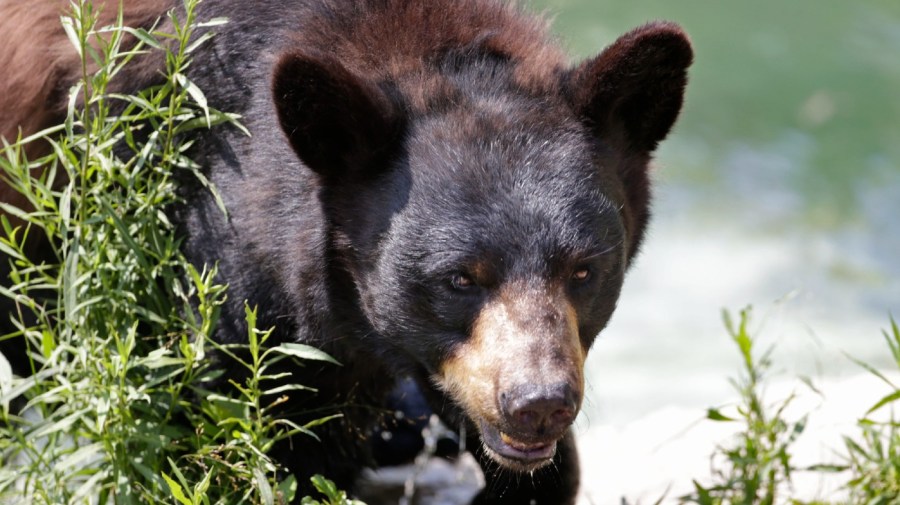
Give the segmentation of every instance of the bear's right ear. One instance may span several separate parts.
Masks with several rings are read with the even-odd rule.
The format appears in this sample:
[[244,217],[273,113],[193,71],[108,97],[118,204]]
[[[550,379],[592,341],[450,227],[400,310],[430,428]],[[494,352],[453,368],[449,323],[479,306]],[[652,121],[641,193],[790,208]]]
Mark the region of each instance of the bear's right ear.
[[275,67],[273,81],[273,95],[279,121],[293,149],[304,164],[327,180],[336,180],[351,176],[359,176],[361,171],[379,162],[395,146],[400,128],[400,121],[396,109],[386,95],[376,86],[358,77],[332,58],[292,52],[282,56]]
[[655,22],[642,26],[622,36],[600,54],[576,67],[568,76],[567,89],[575,109],[600,137],[631,153],[651,153],[673,126],[681,108],[687,79],[687,70],[693,59],[693,51],[688,37],[678,25],[668,22]]

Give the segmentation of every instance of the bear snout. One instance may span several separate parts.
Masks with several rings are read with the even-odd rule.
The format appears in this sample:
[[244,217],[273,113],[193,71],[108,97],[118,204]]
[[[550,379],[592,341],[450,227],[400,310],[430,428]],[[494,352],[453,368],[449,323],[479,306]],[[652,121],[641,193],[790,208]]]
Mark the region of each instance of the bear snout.
[[506,426],[508,435],[520,440],[555,440],[561,437],[574,419],[577,413],[580,396],[568,382],[559,382],[549,385],[534,383],[521,384],[499,394],[498,401],[502,417],[502,424]]
[[547,284],[537,289],[507,286],[494,298],[482,306],[468,339],[457,345],[441,365],[439,374],[434,377],[436,384],[447,393],[477,427],[488,454],[503,466],[520,471],[530,471],[548,463],[555,454],[557,444],[565,435],[578,413],[583,398],[585,349],[579,337],[577,314],[562,289]]

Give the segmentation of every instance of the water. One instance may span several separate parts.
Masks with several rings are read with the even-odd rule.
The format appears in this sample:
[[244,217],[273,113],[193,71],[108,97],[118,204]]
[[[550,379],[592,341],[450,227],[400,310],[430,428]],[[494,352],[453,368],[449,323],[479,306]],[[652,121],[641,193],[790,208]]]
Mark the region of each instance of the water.
[[588,495],[591,503],[612,503],[622,494],[654,502],[672,479],[688,479],[708,470],[708,452],[731,431],[701,421],[706,407],[726,404],[735,398],[726,378],[737,374],[740,359],[721,322],[721,310],[753,306],[753,329],[762,347],[773,346],[772,396],[802,389],[796,377],[807,376],[826,391],[815,406],[820,412],[814,426],[848,427],[884,390],[847,357],[851,355],[882,368],[892,368],[881,331],[889,325],[889,314],[900,314],[900,2],[872,0],[849,2],[810,0],[753,2],[544,0],[530,2],[535,9],[552,12],[555,30],[579,59],[591,56],[630,28],[656,18],[680,22],[691,36],[697,52],[684,111],[676,129],[657,155],[655,215],[643,253],[631,272],[616,315],[595,346],[588,363],[589,390],[583,414],[579,419]]

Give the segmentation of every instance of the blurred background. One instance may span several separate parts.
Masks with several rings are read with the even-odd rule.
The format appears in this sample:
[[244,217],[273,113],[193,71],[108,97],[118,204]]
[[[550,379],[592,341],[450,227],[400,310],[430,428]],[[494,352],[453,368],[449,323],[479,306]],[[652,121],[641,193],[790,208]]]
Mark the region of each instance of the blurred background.
[[[885,392],[848,355],[888,370],[893,365],[882,335],[891,314],[900,319],[900,3],[895,0],[761,0],[756,2],[547,0],[530,0],[532,9],[549,12],[555,31],[578,59],[590,57],[628,30],[652,19],[678,21],[692,37],[696,53],[684,111],[675,130],[657,153],[655,215],[642,255],[632,269],[616,315],[595,345],[590,358],[588,398],[579,422],[586,480],[585,503],[654,502],[671,485],[669,497],[690,489],[690,479],[709,475],[709,455],[716,443],[728,440],[728,427],[703,421],[706,407],[728,405],[736,396],[727,379],[739,373],[740,358],[722,323],[722,311],[754,306],[751,327],[762,348],[774,345],[770,395],[773,400],[804,388],[797,377],[808,377],[823,393],[796,407],[813,411],[809,429],[800,442],[810,459],[834,456],[838,429],[850,424]],[[828,494],[830,485],[816,481],[803,493]]]

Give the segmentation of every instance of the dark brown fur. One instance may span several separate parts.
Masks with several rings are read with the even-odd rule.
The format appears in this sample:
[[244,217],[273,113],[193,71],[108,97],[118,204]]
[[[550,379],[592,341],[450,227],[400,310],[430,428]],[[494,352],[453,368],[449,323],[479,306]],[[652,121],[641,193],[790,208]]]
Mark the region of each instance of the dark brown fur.
[[[352,433],[372,427],[372,411],[355,405],[384,397],[394,374],[412,376],[437,413],[455,427],[464,426],[489,482],[478,503],[573,503],[579,478],[577,454],[570,428],[583,400],[585,359],[592,342],[611,317],[628,264],[637,253],[649,215],[651,154],[672,126],[680,108],[692,52],[687,37],[676,24],[652,23],[626,34],[596,57],[571,67],[544,21],[503,0],[204,0],[200,17],[228,16],[232,22],[195,53],[189,77],[205,91],[212,107],[241,114],[253,138],[223,127],[201,135],[190,154],[205,169],[229,208],[226,220],[206,188],[183,187],[186,204],[171,213],[184,232],[184,254],[198,265],[218,264],[221,279],[231,287],[214,337],[227,344],[245,339],[244,302],[260,307],[259,327],[275,327],[272,342],[302,342],[324,348],[347,366],[284,366],[294,380],[318,388],[318,397],[296,392],[286,404],[290,411],[338,409],[344,417],[320,428],[323,446],[299,436],[274,448],[278,460],[301,478],[324,471],[347,487],[369,454]],[[0,135],[30,134],[62,118],[66,91],[81,72],[55,17],[61,1],[31,9],[0,2],[0,41],[15,49],[0,58],[11,77],[0,82]],[[138,60],[121,86],[133,92],[158,80],[159,59]],[[170,2],[125,2],[128,24],[151,24]],[[23,30],[42,43],[21,44]],[[290,414],[302,426],[306,414]]]
[[619,161],[620,174],[629,204],[623,209],[629,234],[629,256],[634,256],[639,248],[649,220],[650,180],[647,168],[652,153],[661,139],[665,137],[681,110],[687,78],[685,70],[693,61],[693,52],[687,35],[675,23],[652,23],[636,29],[623,36],[596,57],[584,62],[574,70],[570,83],[570,91],[574,105],[590,122],[599,137],[608,139],[627,155]]
[[[547,44],[548,36],[547,24],[541,18],[525,16],[513,4],[472,0],[461,0],[439,9],[428,8],[425,2],[413,2],[402,0],[387,0],[383,2],[359,2],[360,12],[351,25],[342,24],[342,19],[321,16],[293,40],[293,44],[310,53],[340,54],[342,64],[351,72],[374,81],[403,81],[412,77],[416,79],[416,86],[405,89],[411,98],[425,94],[432,86],[427,86],[427,80],[437,77],[426,66],[432,56],[448,50],[483,49],[508,56],[516,62],[516,78],[519,85],[536,93],[550,93],[558,87],[558,75],[568,62],[556,44]],[[388,54],[389,60],[381,59]]]

